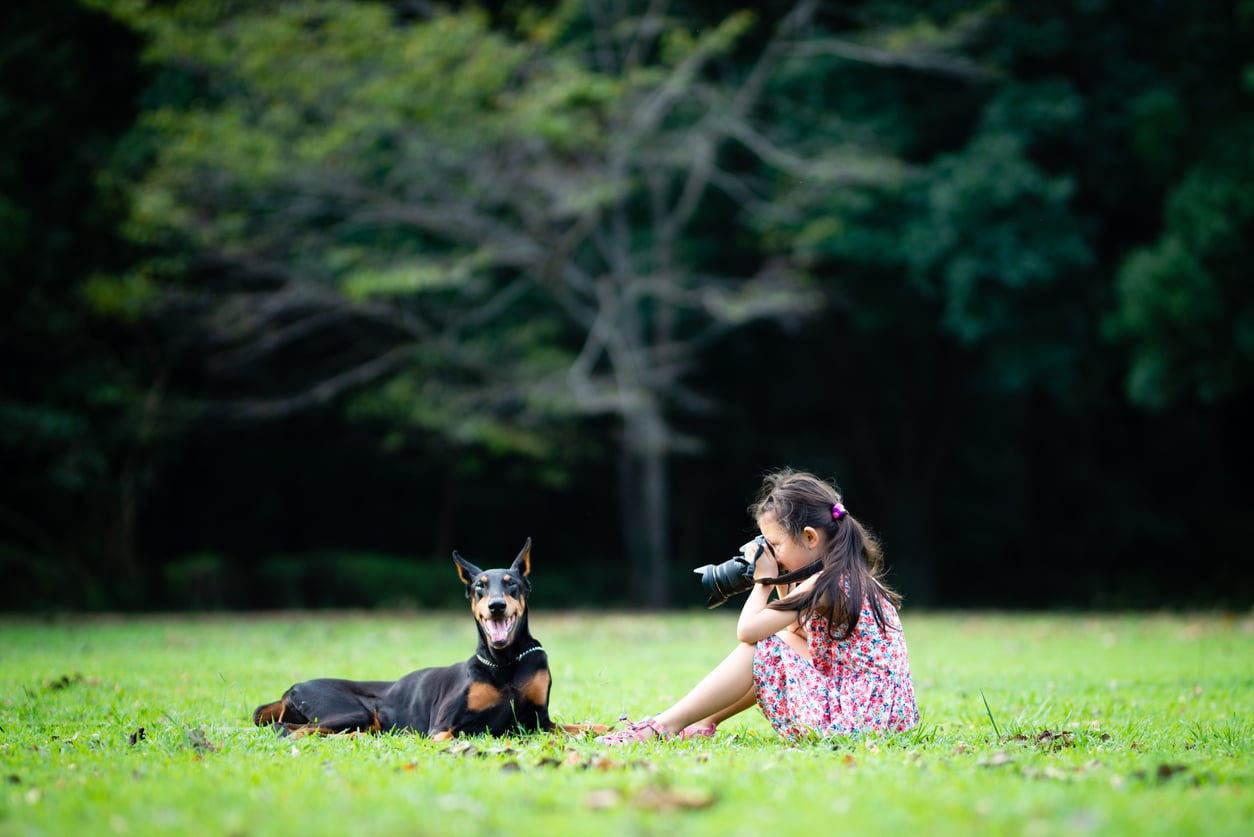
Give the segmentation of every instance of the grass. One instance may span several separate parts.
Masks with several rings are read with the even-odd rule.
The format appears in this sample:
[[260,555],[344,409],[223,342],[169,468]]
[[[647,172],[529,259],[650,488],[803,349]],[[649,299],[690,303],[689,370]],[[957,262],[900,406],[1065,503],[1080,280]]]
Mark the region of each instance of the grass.
[[[1023,834],[1246,834],[1254,817],[1254,618],[1221,616],[945,615],[904,613],[923,725],[913,732],[885,738],[790,745],[774,737],[756,709],[730,721],[713,741],[642,744],[608,752],[589,741],[545,735],[439,743],[404,735],[287,740],[248,723],[254,705],[276,698],[293,681],[319,675],[384,678],[470,656],[474,630],[464,614],[92,619],[0,622],[0,834],[476,834],[545,835],[834,833]],[[623,711],[638,718],[678,697],[729,649],[732,612],[654,616],[536,613],[531,627],[549,651],[555,677],[552,706],[556,720],[612,722]]]

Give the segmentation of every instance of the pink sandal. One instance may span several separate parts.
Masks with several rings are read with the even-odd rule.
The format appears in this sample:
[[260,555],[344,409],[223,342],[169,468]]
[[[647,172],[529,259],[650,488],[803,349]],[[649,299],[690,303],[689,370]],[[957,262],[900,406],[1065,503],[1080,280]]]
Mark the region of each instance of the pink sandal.
[[705,727],[701,727],[696,725],[690,725],[684,728],[676,737],[682,740],[691,740],[697,738],[713,738],[717,730],[717,723]]
[[[595,738],[596,743],[608,746],[617,746],[622,744],[648,741],[654,738],[668,738],[672,736],[650,716],[640,721],[634,722],[628,721],[625,729]],[[645,730],[651,730],[653,734],[648,734]]]
[[[678,733],[669,733],[650,716],[637,722],[628,721],[625,716],[621,719],[628,722],[625,729],[596,738],[595,742],[609,746],[616,746],[627,743],[644,742],[657,738],[666,739],[691,740],[697,738],[713,738],[717,729],[717,723],[702,728],[694,724],[686,727]],[[653,734],[648,734],[645,730],[651,730]]]

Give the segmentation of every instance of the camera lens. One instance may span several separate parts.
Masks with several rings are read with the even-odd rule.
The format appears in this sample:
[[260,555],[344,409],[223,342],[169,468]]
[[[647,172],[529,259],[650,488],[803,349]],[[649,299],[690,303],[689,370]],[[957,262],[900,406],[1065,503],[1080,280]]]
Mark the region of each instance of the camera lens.
[[707,608],[714,608],[724,603],[730,597],[749,590],[754,586],[753,573],[755,564],[742,556],[737,556],[716,565],[710,564],[693,570],[701,576],[701,584],[708,597]]

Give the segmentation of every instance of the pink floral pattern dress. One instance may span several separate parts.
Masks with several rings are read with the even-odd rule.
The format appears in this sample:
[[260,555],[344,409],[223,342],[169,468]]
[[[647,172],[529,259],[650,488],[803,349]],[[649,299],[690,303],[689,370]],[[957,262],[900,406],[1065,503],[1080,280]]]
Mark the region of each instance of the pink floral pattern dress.
[[757,642],[752,669],[758,704],[774,729],[789,741],[812,736],[831,737],[878,731],[902,731],[914,727],[919,720],[904,636],[896,609],[887,600],[881,603],[888,629],[881,630],[875,619],[868,599],[864,601],[854,634],[846,638],[841,631],[830,632],[830,622],[822,616],[813,616],[805,623],[812,660],[806,659],[776,634]]

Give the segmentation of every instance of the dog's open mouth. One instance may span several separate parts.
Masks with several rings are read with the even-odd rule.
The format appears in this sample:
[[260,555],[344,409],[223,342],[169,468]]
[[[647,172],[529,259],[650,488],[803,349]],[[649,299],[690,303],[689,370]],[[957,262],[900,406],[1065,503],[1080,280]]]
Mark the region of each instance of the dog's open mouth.
[[509,644],[518,621],[518,616],[516,614],[507,616],[488,618],[481,622],[484,628],[489,644],[495,648],[501,648]]

